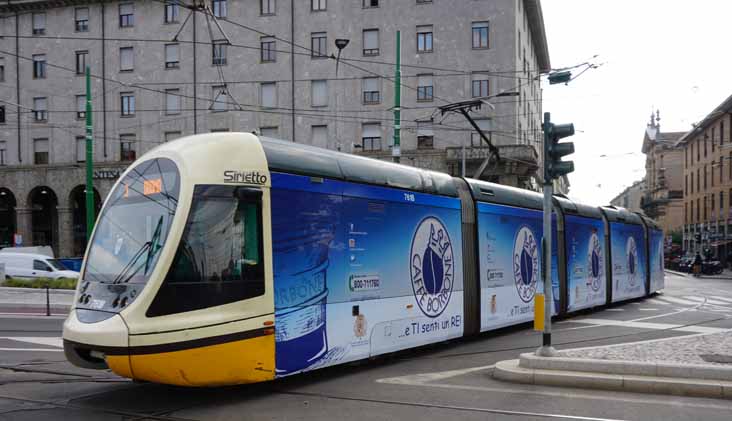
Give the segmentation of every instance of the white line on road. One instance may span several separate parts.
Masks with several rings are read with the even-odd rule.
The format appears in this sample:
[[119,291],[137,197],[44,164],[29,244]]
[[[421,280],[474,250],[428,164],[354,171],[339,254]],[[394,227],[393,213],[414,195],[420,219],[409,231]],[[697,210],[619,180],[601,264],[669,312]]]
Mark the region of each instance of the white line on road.
[[0,351],[8,351],[29,352],[63,352],[63,349],[51,348],[0,348]]
[[583,323],[601,326],[613,326],[644,329],[659,330],[674,330],[686,332],[701,333],[718,333],[728,331],[728,329],[702,326],[686,326],[677,324],[657,323],[630,321],[586,318],[586,319],[573,320],[578,323]]
[[656,308],[640,308],[637,310],[642,311],[658,311],[658,309]]
[[664,296],[657,296],[656,299],[657,299],[670,302],[675,304],[690,305],[696,305],[700,303],[693,301],[680,298],[667,295],[662,295]]
[[711,298],[702,297],[698,296],[684,296],[684,298],[691,300],[697,301],[701,303],[706,303],[716,305],[729,305],[730,303],[725,302],[711,299]]
[[651,303],[655,305],[670,305],[671,303],[658,299],[658,297],[654,298],[648,299],[646,301],[647,303]]
[[41,345],[51,346],[61,348],[63,348],[63,343],[62,338],[58,337],[10,337],[6,336],[4,337],[0,337],[0,339],[4,339],[21,342],[30,343]]
[[719,296],[710,296],[710,298],[717,300],[726,301],[724,302],[732,303],[732,298],[725,297]]
[[609,308],[604,311],[615,312],[621,312],[625,311],[624,309],[620,308]]

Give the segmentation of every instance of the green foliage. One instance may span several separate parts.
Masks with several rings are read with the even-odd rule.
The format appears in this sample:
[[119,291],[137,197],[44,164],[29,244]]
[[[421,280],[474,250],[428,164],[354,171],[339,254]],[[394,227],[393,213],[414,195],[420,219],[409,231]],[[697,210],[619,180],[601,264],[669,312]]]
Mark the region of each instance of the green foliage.
[[37,288],[46,288],[47,285],[51,289],[67,289],[72,290],[76,288],[77,282],[77,278],[62,278],[58,279],[42,278],[31,280],[27,280],[12,278],[4,280],[3,286],[10,287]]

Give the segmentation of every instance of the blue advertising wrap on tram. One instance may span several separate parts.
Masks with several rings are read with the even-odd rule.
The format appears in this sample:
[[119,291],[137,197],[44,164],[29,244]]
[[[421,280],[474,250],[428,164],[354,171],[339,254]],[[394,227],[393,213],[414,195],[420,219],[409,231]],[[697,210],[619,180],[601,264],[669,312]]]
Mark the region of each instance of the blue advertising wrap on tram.
[[664,235],[663,231],[651,228],[649,231],[649,246],[651,274],[650,292],[662,290],[665,286],[664,269]]
[[271,194],[275,309],[275,354],[277,375],[281,376],[463,336],[463,306],[461,216],[459,199],[324,179],[313,183],[309,177],[273,173]]
[[[541,211],[480,202],[477,204],[478,214],[479,258],[481,306],[481,332],[509,325],[534,320],[534,294],[543,292],[542,271],[542,249],[543,223]],[[553,295],[554,299],[553,314],[558,313],[559,303],[559,287],[557,270],[552,270]],[[554,224],[552,265],[556,269],[556,225]]]
[[566,215],[565,220],[565,232],[567,268],[568,298],[568,312],[605,304],[606,298],[606,282],[605,233],[603,220],[571,215]]
[[612,303],[628,299],[640,297],[645,294],[646,264],[646,250],[644,239],[644,231],[642,226],[614,222],[610,222],[611,242],[612,270],[613,289],[612,294]]

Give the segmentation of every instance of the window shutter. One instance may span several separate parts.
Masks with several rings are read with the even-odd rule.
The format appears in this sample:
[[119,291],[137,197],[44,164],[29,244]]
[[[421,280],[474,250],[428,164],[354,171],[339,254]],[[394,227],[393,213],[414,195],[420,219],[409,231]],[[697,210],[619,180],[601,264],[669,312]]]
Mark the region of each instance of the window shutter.
[[49,143],[48,139],[36,139],[34,143],[35,152],[49,152]]
[[433,126],[432,122],[427,121],[429,122],[417,122],[417,136],[434,136],[433,131]]
[[369,92],[379,91],[378,90],[378,78],[364,78],[364,91]]
[[312,106],[326,106],[328,102],[327,81],[323,80],[313,80],[312,83]]
[[261,83],[261,91],[262,97],[261,99],[262,103],[261,105],[265,107],[276,107],[277,103],[276,90],[276,83]]
[[381,128],[379,123],[364,123],[362,131],[362,137],[365,138],[381,137]]
[[327,132],[327,126],[312,126],[312,138],[311,142],[313,146],[315,146],[323,148],[327,148],[328,141]]
[[166,62],[178,62],[179,60],[178,44],[169,44],[165,46],[166,60]]
[[364,49],[378,49],[378,30],[368,30],[364,32]]
[[120,48],[120,70],[129,70],[134,68],[133,50],[134,49],[130,47]]
[[133,4],[131,3],[124,3],[126,4],[121,4],[119,7],[120,15],[130,15],[134,13]]
[[44,13],[35,13],[32,15],[33,25],[33,29],[36,30],[41,29],[45,29],[46,25],[46,14]]

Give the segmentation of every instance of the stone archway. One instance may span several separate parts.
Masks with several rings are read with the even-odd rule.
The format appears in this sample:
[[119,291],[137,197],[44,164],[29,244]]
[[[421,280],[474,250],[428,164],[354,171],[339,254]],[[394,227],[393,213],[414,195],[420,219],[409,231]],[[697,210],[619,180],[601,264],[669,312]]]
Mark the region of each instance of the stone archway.
[[[46,186],[38,186],[31,190],[29,194],[28,200],[31,210],[31,244],[35,246],[51,246],[57,255],[59,251],[58,222],[58,199],[56,194],[53,190]],[[24,244],[30,244],[25,239]]]
[[[73,256],[83,256],[85,252],[87,244],[86,211],[86,185],[78,185],[71,191],[69,199],[70,207],[72,215],[72,237],[73,245],[71,252]],[[94,213],[95,221],[98,217],[101,206],[101,200],[99,192],[94,187]]]
[[13,237],[17,230],[16,202],[15,195],[8,188],[0,188],[0,248],[12,246],[13,244]]

